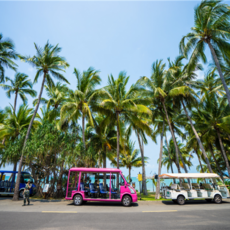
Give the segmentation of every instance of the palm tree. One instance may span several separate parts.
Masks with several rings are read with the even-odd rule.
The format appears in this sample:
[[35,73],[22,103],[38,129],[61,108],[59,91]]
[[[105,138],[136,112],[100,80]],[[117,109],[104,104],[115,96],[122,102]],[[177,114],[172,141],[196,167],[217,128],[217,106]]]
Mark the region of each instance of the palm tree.
[[[162,157],[163,143],[164,131],[165,123],[163,119],[163,122],[161,136],[161,140],[160,149],[159,160],[158,171],[158,175],[161,175],[161,171]],[[156,191],[155,198],[158,199],[160,198],[160,178],[159,176],[157,182]]]
[[212,172],[211,166],[204,148],[200,138],[194,126],[191,118],[187,109],[187,108],[191,110],[192,107],[198,106],[198,102],[197,101],[198,95],[193,90],[190,85],[194,84],[193,83],[193,78],[197,75],[192,71],[188,72],[187,70],[187,66],[186,65],[183,69],[179,67],[182,67],[181,59],[179,62],[179,65],[175,66],[178,70],[173,73],[173,80],[171,88],[168,94],[170,97],[174,98],[175,102],[179,104],[181,103],[182,107],[189,122],[191,126],[192,130],[195,135],[196,139],[203,154],[205,158],[209,171]]
[[[163,148],[162,162],[162,166],[166,166],[167,170],[169,170],[171,162],[173,162],[177,167],[176,160],[176,153],[174,144],[172,139],[170,139],[169,142],[169,148],[165,146]],[[179,148],[185,163],[189,168],[190,166],[191,168],[192,164],[188,159],[189,157],[192,158],[192,155],[188,153],[187,148],[187,147],[183,145],[179,140],[178,142],[178,146]],[[179,163],[182,168],[183,168],[183,164],[180,158],[180,163]],[[169,157],[169,151],[170,153],[170,160]],[[159,159],[158,160],[159,162]]]
[[77,79],[77,88],[74,92],[70,93],[70,95],[67,101],[63,106],[61,109],[61,115],[62,119],[66,118],[71,121],[74,117],[77,120],[80,115],[82,116],[82,134],[84,149],[86,145],[85,142],[85,118],[87,118],[90,124],[93,126],[93,123],[91,111],[90,107],[92,106],[90,98],[95,91],[95,87],[100,84],[101,80],[99,76],[99,71],[95,70],[91,67],[86,71],[84,71],[81,75],[80,71],[75,68],[74,73]]
[[[139,155],[139,150],[137,149],[135,149],[135,142],[130,141],[128,136],[125,141],[126,143],[124,148],[120,156],[120,167],[126,167],[129,171],[129,180],[131,183],[131,171],[132,167],[141,167],[142,165],[142,157],[137,155]],[[147,161],[148,157],[144,157],[144,162],[147,163]]]
[[[132,85],[128,91],[126,89],[129,78],[125,72],[120,72],[118,78],[115,80],[112,74],[108,78],[108,84],[109,85],[98,91],[92,96],[93,100],[98,100],[98,103],[94,105],[93,110],[97,111],[107,116],[104,123],[111,123],[116,124],[117,130],[117,168],[119,168],[120,144],[120,135],[121,123],[127,124],[127,125],[131,123],[136,125],[140,129],[146,126],[140,117],[140,115],[151,115],[151,111],[145,105],[148,101],[140,96],[140,89],[137,85]],[[143,148],[141,148],[142,154],[143,152]],[[151,132],[149,129],[149,134]],[[148,130],[146,127],[146,131]],[[118,185],[118,179],[117,182]]]
[[177,157],[177,162],[178,168],[180,171],[179,164],[179,155],[182,160],[183,164],[183,167],[186,173],[188,172],[178,147],[177,144],[174,131],[170,119],[166,106],[168,102],[167,99],[167,93],[170,89],[171,85],[170,78],[172,74],[175,70],[174,65],[178,67],[177,62],[180,62],[180,57],[176,59],[175,64],[172,65],[169,61],[169,68],[166,72],[165,69],[165,64],[162,64],[162,60],[154,62],[152,66],[153,73],[150,79],[146,77],[142,77],[139,81],[139,85],[143,85],[146,87],[145,96],[151,100],[154,100],[154,104],[155,108],[157,104],[158,109],[161,113],[161,115],[165,114],[168,125],[175,145]]
[[130,136],[132,132],[133,129],[137,137],[140,150],[141,154],[142,164],[142,182],[143,194],[146,195],[147,195],[146,177],[145,168],[145,163],[144,148],[144,144],[148,144],[146,136],[146,134],[153,140],[156,142],[155,137],[156,136],[152,135],[152,130],[150,126],[151,125],[151,121],[149,118],[149,116],[147,116],[144,114],[138,116],[139,120],[140,123],[141,121],[141,129],[140,126],[136,125],[136,123],[131,120],[129,122],[130,124],[125,134],[125,136]]
[[119,168],[119,156],[120,150],[119,152],[120,145],[119,141],[120,139],[120,122],[127,124],[131,122],[136,124],[137,127],[142,128],[141,126],[143,123],[137,115],[144,114],[151,115],[151,111],[142,103],[146,103],[147,101],[139,97],[138,87],[132,85],[128,91],[126,89],[129,78],[125,72],[120,72],[116,81],[112,74],[108,78],[108,85],[102,89],[96,92],[92,97],[98,99],[99,103],[94,105],[93,109],[107,116],[105,122],[106,123],[116,123],[117,129],[117,168]]
[[[56,85],[52,86],[44,86],[46,91],[46,93],[49,98],[50,99],[41,98],[40,103],[46,104],[47,108],[49,112],[48,119],[51,123],[53,120],[58,121],[57,119],[60,115],[60,110],[65,101],[66,102],[69,90],[69,88],[64,84],[59,83],[61,82],[57,82]],[[33,101],[33,106],[37,105],[38,98]]]
[[[4,120],[0,125],[0,139],[9,139],[11,143],[12,142],[20,135],[21,135],[23,131],[25,131],[28,127],[33,114],[33,109],[29,109],[27,105],[21,105],[19,108],[18,112],[16,114],[13,107],[6,107],[5,112],[5,116],[6,116]],[[14,170],[12,171],[16,171],[16,170],[19,154],[18,152],[18,156],[13,160],[14,166]],[[41,123],[37,121],[36,120],[33,124],[32,128],[35,129]]]
[[14,194],[13,200],[18,200],[19,182],[20,184],[21,169],[23,158],[23,153],[25,149],[27,140],[28,140],[29,136],[33,123],[34,120],[38,110],[43,90],[46,81],[49,86],[54,85],[53,80],[51,77],[52,76],[60,80],[64,81],[68,83],[67,79],[61,74],[60,75],[59,71],[64,71],[69,65],[65,60],[64,58],[59,56],[59,52],[60,54],[61,48],[57,46],[59,45],[53,46],[47,42],[43,49],[34,44],[37,53],[35,56],[31,57],[22,57],[24,58],[22,59],[31,64],[37,68],[37,72],[35,76],[34,83],[38,82],[39,75],[40,77],[43,73],[43,78],[41,88],[39,95],[37,104],[30,122],[24,142],[22,153],[19,165],[18,175],[16,184]]
[[115,146],[116,142],[115,140],[116,136],[116,132],[113,125],[112,124],[106,125],[105,125],[103,121],[104,121],[105,117],[101,115],[96,116],[98,117],[93,118],[94,126],[92,126],[89,124],[87,137],[89,140],[88,144],[89,146],[93,145],[99,157],[99,164],[100,166],[101,157],[102,155],[103,167],[104,168],[108,167],[106,165],[107,151],[111,151],[114,146]]
[[[206,57],[204,51],[206,43],[210,50],[216,66],[225,91],[226,92],[229,105],[230,105],[230,93],[227,85],[224,78],[221,68],[221,58],[229,59],[230,44],[227,42],[230,37],[229,26],[230,26],[229,21],[230,12],[228,4],[222,4],[221,1],[203,0],[195,9],[195,26],[191,28],[192,32],[183,37],[180,43],[180,51],[186,58],[191,50],[192,52],[188,65],[188,71],[193,70],[197,63],[201,59],[206,64]],[[185,39],[189,40],[185,46]]]
[[11,78],[6,77],[6,81],[10,81],[11,85],[1,84],[0,85],[2,87],[6,90],[8,91],[6,93],[9,98],[10,98],[13,93],[15,94],[14,105],[14,113],[16,109],[17,100],[18,94],[22,100],[25,105],[27,101],[26,93],[27,94],[28,94],[33,97],[34,97],[37,95],[36,91],[32,89],[33,86],[31,81],[29,80],[27,75],[23,73],[16,73],[15,76],[14,80],[10,79]]
[[225,98],[221,98],[220,100],[214,97],[206,97],[206,99],[200,106],[197,111],[193,111],[193,116],[198,130],[203,133],[210,138],[217,135],[217,136],[223,157],[224,158],[229,175],[230,175],[230,168],[229,163],[224,147],[222,138],[222,134],[223,130],[226,133],[230,133],[230,118],[229,113],[230,115],[230,109],[227,103]]
[[223,88],[222,84],[219,83],[219,79],[217,79],[216,68],[210,68],[206,74],[205,73],[204,79],[201,80],[201,79],[196,80],[192,85],[194,88],[199,90],[197,94],[198,94],[199,97],[201,97],[201,101],[205,100],[205,98],[208,94],[219,98],[225,95],[225,93],[222,88]]
[[10,68],[11,69],[15,71],[16,71],[16,67],[17,67],[16,63],[13,62],[12,59],[15,60],[17,57],[17,53],[15,52],[15,48],[13,42],[9,39],[7,39],[3,40],[3,36],[4,35],[0,34],[0,83],[5,81],[5,72],[4,67]]

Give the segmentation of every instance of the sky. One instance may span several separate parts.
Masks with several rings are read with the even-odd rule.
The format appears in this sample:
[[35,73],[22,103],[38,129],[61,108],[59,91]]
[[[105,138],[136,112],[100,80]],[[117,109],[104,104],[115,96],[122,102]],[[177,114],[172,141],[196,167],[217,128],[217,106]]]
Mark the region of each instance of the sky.
[[[2,33],[4,38],[11,38],[14,42],[17,52],[23,55],[32,56],[35,54],[34,42],[42,47],[48,41],[54,45],[58,44],[62,49],[61,56],[65,57],[70,66],[66,71],[65,76],[70,83],[69,88],[76,89],[76,79],[72,72],[74,68],[84,71],[91,66],[100,71],[100,76],[102,80],[101,88],[107,84],[108,75],[112,73],[115,78],[120,71],[126,71],[130,78],[128,86],[135,83],[142,76],[150,76],[152,63],[158,59],[162,59],[166,63],[168,58],[174,60],[179,53],[179,43],[182,37],[189,32],[194,23],[194,8],[200,1],[147,1],[143,2],[139,1],[71,1],[67,2],[55,1],[48,2],[44,1],[37,2],[33,1],[28,1],[22,2],[0,1],[0,33]],[[150,157],[146,167],[146,175],[149,176],[158,171],[157,160],[159,156],[160,141],[158,136],[157,145],[148,138],[148,143],[145,147],[145,156]],[[18,71],[27,74],[33,80],[37,69],[27,64],[17,60],[18,67]],[[13,104],[14,97],[8,99],[4,90],[0,88],[0,109],[4,109],[9,103]],[[192,162],[194,166],[190,168],[190,172],[196,172],[196,168],[198,161],[195,156]],[[13,78],[15,73],[7,68],[6,76]],[[139,168],[131,170],[132,176],[135,176],[142,170]],[[40,91],[41,79],[34,86],[34,90]],[[136,141],[136,148],[139,148],[137,138],[133,134],[132,139]],[[28,103],[31,108],[33,99],[28,97]],[[198,72],[198,78],[203,79],[203,72]],[[211,61],[210,53],[207,49],[207,58]],[[18,98],[18,106],[23,102]],[[166,168],[162,167],[162,173],[166,172]],[[128,171],[123,169],[124,174],[127,175]],[[11,164],[5,168],[12,169]],[[168,133],[168,140],[171,135]],[[43,97],[47,97],[44,92]]]

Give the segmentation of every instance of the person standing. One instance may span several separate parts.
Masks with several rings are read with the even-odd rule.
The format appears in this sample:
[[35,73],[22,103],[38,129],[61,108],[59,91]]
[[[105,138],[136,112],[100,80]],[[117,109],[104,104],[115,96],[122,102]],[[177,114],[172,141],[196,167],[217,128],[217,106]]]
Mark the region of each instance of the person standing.
[[27,205],[26,204],[26,199],[28,203],[29,206],[30,204],[30,200],[29,200],[31,185],[30,186],[30,181],[29,179],[25,187],[23,194],[24,201],[24,205],[23,206]]

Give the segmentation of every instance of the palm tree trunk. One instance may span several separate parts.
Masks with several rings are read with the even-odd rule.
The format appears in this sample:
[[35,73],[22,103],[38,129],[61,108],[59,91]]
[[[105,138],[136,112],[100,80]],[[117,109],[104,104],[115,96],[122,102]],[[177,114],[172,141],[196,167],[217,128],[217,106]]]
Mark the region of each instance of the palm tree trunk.
[[219,141],[222,152],[224,156],[224,158],[228,172],[229,178],[230,176],[230,171],[229,162],[225,151],[224,148],[220,135],[219,130],[216,129]]
[[129,183],[131,183],[131,167],[129,167]]
[[214,49],[211,43],[209,42],[211,41],[207,42],[208,45],[211,51],[213,58],[215,62],[215,64],[219,73],[220,78],[224,87],[228,101],[230,107],[230,92],[226,83],[222,72],[221,69],[218,58],[217,57]]
[[[120,145],[119,141],[119,137],[120,139],[119,134],[119,114],[120,113],[116,112],[117,124],[117,169],[119,169],[119,146],[120,148],[119,143]],[[117,183],[116,181],[117,184],[116,186],[118,189],[119,185],[119,177],[117,174]]]
[[161,175],[161,165],[162,159],[163,145],[164,129],[164,121],[163,119],[163,124],[161,136],[160,149],[159,159],[158,172],[158,177],[156,189],[155,199],[159,199],[160,197],[160,180],[159,175]]
[[210,172],[211,173],[212,173],[212,169],[206,153],[202,143],[198,134],[195,128],[189,115],[188,114],[187,110],[184,104],[183,100],[181,100],[184,110],[189,121],[193,131],[195,135],[197,141],[204,157],[207,165]]
[[103,164],[103,168],[106,168],[106,145],[104,151]]
[[143,146],[142,146],[140,137],[138,131],[136,131],[137,137],[138,137],[138,141],[141,153],[142,161],[142,178],[143,194],[146,195],[147,195],[146,180],[145,169],[144,154]]
[[169,159],[171,170],[172,173],[174,173],[173,170],[172,162],[171,158],[170,153],[169,145],[168,145],[166,133],[165,134],[165,138],[168,151]]
[[198,153],[195,149],[194,151],[196,152],[197,156],[201,169],[202,173],[204,173],[203,167]]
[[119,113],[118,112],[116,113],[117,119],[117,169],[119,169],[119,146],[120,148],[119,143],[119,137],[120,139],[119,134]]
[[43,79],[37,104],[32,118],[29,125],[26,136],[24,142],[23,146],[22,153],[19,164],[17,179],[15,187],[14,195],[12,200],[15,201],[17,201],[18,200],[19,190],[20,181],[21,173],[22,164],[24,151],[26,146],[27,141],[29,137],[33,122],[37,113],[39,106],[43,90],[46,77],[46,72],[44,72]]
[[[170,130],[173,140],[175,149],[176,151],[176,160],[178,168],[179,169],[178,172],[181,173],[180,169],[179,160],[179,155],[181,155],[179,151],[179,149],[177,145],[174,133],[169,119],[166,107],[165,106],[164,100],[162,100],[163,107],[166,115],[167,120]],[[185,172],[187,172],[187,169],[185,164],[184,164],[182,156],[180,156],[183,163]]]
[[223,175],[219,165],[214,154],[213,149],[211,144],[209,142],[209,148],[212,156],[214,160],[220,174],[222,181],[223,179]]
[[16,90],[15,94],[14,107],[14,114],[16,110],[17,98],[18,92]]
[[84,152],[86,148],[85,143],[85,118],[83,114],[82,119],[82,138],[83,140]]

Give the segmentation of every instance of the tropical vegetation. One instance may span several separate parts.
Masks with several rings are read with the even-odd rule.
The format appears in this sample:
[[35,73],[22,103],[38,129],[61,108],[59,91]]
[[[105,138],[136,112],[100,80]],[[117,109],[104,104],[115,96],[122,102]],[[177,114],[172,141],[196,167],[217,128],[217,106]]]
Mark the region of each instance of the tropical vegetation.
[[[146,165],[149,159],[145,155],[144,146],[151,142],[160,144],[160,152],[153,156],[158,164],[158,175],[164,165],[169,172],[189,172],[193,164],[191,159],[197,159],[198,165],[194,165],[201,172],[215,172],[223,178],[230,175],[230,94],[229,89],[230,61],[230,7],[219,0],[204,0],[195,8],[194,25],[190,32],[179,41],[179,54],[174,57],[174,61],[153,60],[150,76],[142,76],[134,83],[124,70],[116,76],[109,74],[106,85],[101,87],[102,81],[99,71],[91,67],[82,72],[73,66],[73,75],[77,81],[72,90],[65,72],[65,68],[71,68],[65,58],[61,56],[61,49],[59,45],[51,45],[48,41],[43,48],[34,43],[36,53],[33,57],[17,54],[14,44],[10,39],[6,39],[0,34],[0,83],[1,90],[5,90],[9,99],[14,93],[14,105],[10,105],[0,111],[0,167],[11,164],[13,169],[19,171],[13,200],[18,200],[19,178],[22,170],[30,171],[38,188],[37,195],[41,196],[43,183],[50,183],[49,196],[55,197],[64,195],[65,186],[69,168],[74,167],[127,167],[131,182],[131,170],[135,167],[141,167],[143,176],[143,193],[147,197],[146,176]],[[17,65],[14,61],[19,58],[37,69],[32,83],[29,75],[17,72]],[[41,75],[42,81],[38,96],[33,102],[33,106],[28,104],[28,97],[37,97],[37,92],[32,88]],[[159,200],[160,179],[153,181],[156,186],[155,198]],[[7,67],[15,71],[15,78],[11,79],[5,75]],[[208,66],[203,65],[208,62],[205,50],[206,44],[211,54],[211,59]],[[203,73],[204,79],[198,79],[198,71]],[[57,190],[57,185],[61,186],[63,193]],[[19,97],[23,103],[19,105],[18,101]],[[137,143],[131,138],[135,135]],[[42,93],[45,88],[46,96]]]

